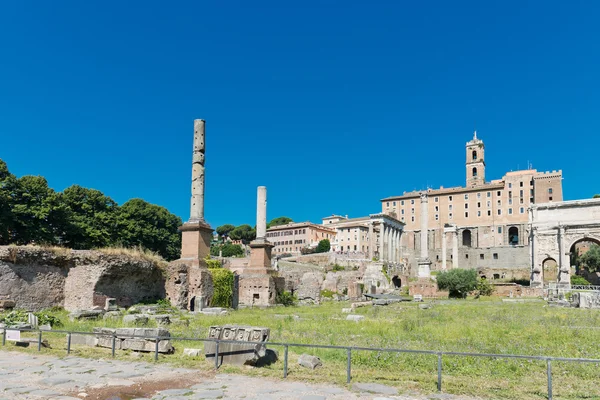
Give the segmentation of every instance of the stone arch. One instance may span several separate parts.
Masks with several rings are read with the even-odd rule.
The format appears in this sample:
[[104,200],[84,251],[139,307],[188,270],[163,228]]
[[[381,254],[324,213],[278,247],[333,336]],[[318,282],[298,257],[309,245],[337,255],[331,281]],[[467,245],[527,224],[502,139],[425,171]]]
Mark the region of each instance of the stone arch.
[[478,172],[476,167],[473,167],[472,170],[472,175],[473,177],[477,177]]
[[558,279],[558,264],[555,259],[551,257],[547,257],[542,263],[542,275],[543,283],[546,284],[550,282],[556,282]]
[[394,287],[395,288],[401,288],[401,280],[398,275],[394,275],[391,280]]
[[508,243],[511,245],[518,245],[519,243],[519,231],[518,227],[514,226],[511,226],[508,231]]
[[467,229],[462,231],[462,245],[466,247],[472,247],[472,235],[471,230]]
[[477,160],[477,152],[478,151],[474,150],[472,152],[472,158],[473,160]]
[[575,238],[575,240],[571,237],[569,241],[570,245],[568,248],[570,256],[570,267],[575,266],[575,273],[579,275],[581,271],[578,264],[576,264],[574,255],[578,252],[579,249],[577,245],[584,243],[596,244],[600,246],[600,239],[588,234],[584,234],[583,237]]

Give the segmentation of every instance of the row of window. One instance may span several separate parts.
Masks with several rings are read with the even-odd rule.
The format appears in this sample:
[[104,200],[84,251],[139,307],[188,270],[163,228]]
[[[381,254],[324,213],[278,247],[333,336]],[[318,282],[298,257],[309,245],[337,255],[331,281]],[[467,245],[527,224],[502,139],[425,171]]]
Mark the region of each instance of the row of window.
[[[519,207],[519,213],[524,215],[525,211],[524,207]],[[512,208],[508,208],[508,213],[509,215],[513,215],[513,210]],[[448,219],[451,220],[453,219],[453,213],[449,213],[448,215]],[[498,208],[497,213],[498,215],[502,215],[502,210]],[[477,217],[481,217],[482,216],[481,211],[477,211]],[[438,221],[439,219],[439,214],[435,214],[435,220]],[[491,216],[491,210],[487,210],[487,216]],[[469,218],[469,212],[465,212],[465,218]],[[415,222],[415,218],[413,215],[411,218],[411,222]],[[404,217],[401,217],[401,222],[405,222],[405,221]]]
[[276,246],[286,245],[297,244],[305,244],[306,242],[305,238],[300,240],[293,240],[276,242],[272,243]]
[[273,232],[269,232],[267,233],[267,237],[273,237],[288,236],[300,234],[304,234],[306,233],[306,229],[299,229],[295,230]]

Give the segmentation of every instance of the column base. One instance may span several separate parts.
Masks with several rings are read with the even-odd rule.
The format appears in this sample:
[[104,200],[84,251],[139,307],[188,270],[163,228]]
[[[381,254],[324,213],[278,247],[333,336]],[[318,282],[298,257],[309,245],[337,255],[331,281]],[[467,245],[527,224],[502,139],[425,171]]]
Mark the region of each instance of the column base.
[[271,254],[274,245],[263,239],[259,239],[251,242],[249,245],[251,249],[251,253],[249,266],[243,270],[243,274],[271,274],[275,272],[271,266],[272,255]]
[[420,278],[430,278],[431,276],[431,262],[428,258],[424,260],[419,260],[418,263],[418,271],[417,276]]
[[212,235],[213,229],[204,221],[189,221],[180,227],[178,231],[182,232],[182,240],[181,259],[198,259],[202,260],[210,255],[210,243],[212,239]]

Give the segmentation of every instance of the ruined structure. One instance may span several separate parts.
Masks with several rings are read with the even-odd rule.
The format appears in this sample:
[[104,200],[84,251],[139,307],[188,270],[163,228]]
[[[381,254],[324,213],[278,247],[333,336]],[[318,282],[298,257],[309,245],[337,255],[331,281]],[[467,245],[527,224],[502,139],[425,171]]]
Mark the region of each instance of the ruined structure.
[[239,306],[269,306],[275,304],[277,292],[283,291],[284,285],[284,279],[276,276],[276,272],[271,268],[271,255],[273,246],[266,238],[266,218],[267,196],[266,186],[259,186],[257,190],[257,222],[256,229],[257,235],[255,240],[250,243],[251,253],[249,265],[243,269],[239,279]]
[[9,299],[17,308],[35,311],[56,306],[71,311],[105,307],[106,299],[113,298],[116,306],[127,307],[140,302],[149,302],[164,298],[164,266],[153,260],[125,253],[117,254],[87,250],[49,249],[32,246],[1,246],[0,251],[0,297]]
[[533,205],[529,209],[529,214],[531,229],[529,233],[530,247],[531,285],[539,287],[553,281],[562,286],[570,286],[570,275],[575,272],[575,266],[571,265],[571,255],[576,251],[575,246],[581,242],[592,242],[600,245],[600,199],[590,199]]
[[166,284],[167,297],[172,304],[182,309],[188,309],[192,311],[198,311],[209,305],[213,295],[213,288],[212,279],[208,271],[205,258],[210,255],[210,243],[213,230],[204,219],[205,167],[205,121],[197,118],[194,122],[194,136],[192,166],[192,180],[190,218],[180,229],[182,233],[182,241],[181,258],[169,264],[168,277]]

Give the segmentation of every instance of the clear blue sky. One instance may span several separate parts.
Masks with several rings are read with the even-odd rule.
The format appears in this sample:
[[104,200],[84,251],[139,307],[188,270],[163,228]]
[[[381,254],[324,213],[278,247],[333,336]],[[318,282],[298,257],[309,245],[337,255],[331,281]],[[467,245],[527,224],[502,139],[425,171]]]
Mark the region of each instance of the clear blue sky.
[[5,1],[0,6],[0,155],[15,175],[44,175],[56,191],[74,184],[99,189],[121,204],[135,196],[163,206],[187,220],[189,211],[193,118],[207,120],[206,217],[213,227],[226,223],[255,223],[256,186],[267,185],[269,201],[268,218],[286,215],[297,221],[315,220],[335,212],[357,216],[380,211],[380,198],[419,188],[464,185],[465,142],[471,138],[474,126],[486,144],[487,179],[499,179],[507,171],[525,168],[529,160],[537,170],[563,169],[565,199],[587,198],[599,192],[600,96],[600,2],[588,1],[491,2],[483,1],[340,1],[96,2],[78,1]]

